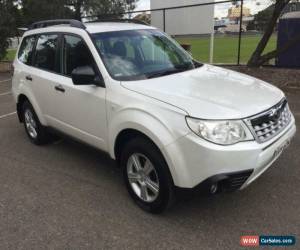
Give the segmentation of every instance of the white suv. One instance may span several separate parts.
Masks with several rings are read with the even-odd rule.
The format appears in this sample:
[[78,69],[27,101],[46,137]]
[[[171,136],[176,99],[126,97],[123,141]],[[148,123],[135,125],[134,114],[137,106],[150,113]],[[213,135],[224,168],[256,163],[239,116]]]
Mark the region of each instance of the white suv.
[[13,90],[20,122],[24,123],[26,132],[33,143],[39,145],[49,142],[51,138],[49,131],[54,129],[86,143],[106,152],[120,164],[129,194],[141,208],[153,213],[160,213],[171,204],[178,190],[185,189],[205,188],[212,193],[227,190],[238,190],[246,187],[265,171],[274,162],[289,143],[296,131],[295,120],[289,109],[285,96],[282,91],[263,81],[232,71],[197,62],[171,38],[162,32],[150,26],[127,22],[98,22],[85,24],[72,20],[56,20],[36,23],[25,33],[14,63]]

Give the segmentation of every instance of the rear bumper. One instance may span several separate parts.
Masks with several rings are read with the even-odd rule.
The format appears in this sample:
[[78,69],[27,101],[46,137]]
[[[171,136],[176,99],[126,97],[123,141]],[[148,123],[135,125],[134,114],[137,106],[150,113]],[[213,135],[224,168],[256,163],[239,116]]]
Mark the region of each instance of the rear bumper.
[[243,189],[264,173],[281,154],[275,155],[275,151],[292,138],[296,132],[294,117],[288,127],[278,135],[271,140],[267,142],[260,144],[255,141],[244,142],[229,146],[221,146],[205,141],[193,133],[181,138],[174,143],[167,146],[164,153],[168,156],[167,162],[170,166],[175,185],[182,188],[195,188],[199,186],[203,183],[211,183],[216,177],[219,178],[223,176],[233,176],[239,173],[244,172],[251,173],[234,189]]

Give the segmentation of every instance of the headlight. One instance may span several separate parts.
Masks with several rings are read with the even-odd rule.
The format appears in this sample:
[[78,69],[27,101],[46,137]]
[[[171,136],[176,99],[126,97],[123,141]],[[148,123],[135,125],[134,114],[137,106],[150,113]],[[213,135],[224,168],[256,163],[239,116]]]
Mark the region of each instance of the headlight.
[[217,144],[226,145],[231,145],[237,143],[237,142],[253,140],[254,139],[250,131],[242,121],[236,120],[221,121],[211,120],[202,120],[189,117],[186,117],[187,124],[192,131],[204,139]]

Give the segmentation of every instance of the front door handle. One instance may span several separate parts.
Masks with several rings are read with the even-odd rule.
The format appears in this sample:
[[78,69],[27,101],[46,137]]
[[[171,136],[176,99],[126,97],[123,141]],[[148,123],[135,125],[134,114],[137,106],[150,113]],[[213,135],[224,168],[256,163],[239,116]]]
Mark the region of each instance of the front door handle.
[[25,78],[27,79],[25,80],[32,81],[33,80],[31,76],[29,75],[28,74]]
[[56,87],[55,85],[55,90],[58,91],[63,92],[64,94],[65,90],[62,86],[63,85],[57,85]]

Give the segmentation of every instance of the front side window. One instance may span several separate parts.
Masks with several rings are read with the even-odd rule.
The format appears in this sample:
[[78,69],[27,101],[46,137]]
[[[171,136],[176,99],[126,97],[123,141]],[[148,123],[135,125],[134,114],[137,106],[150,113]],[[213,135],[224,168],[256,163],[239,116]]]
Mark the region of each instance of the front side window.
[[125,31],[109,32],[94,34],[92,37],[100,55],[109,73],[114,79],[123,81],[130,80],[147,79],[180,72],[192,69],[196,67],[191,56],[186,52],[173,40],[158,30],[147,29],[145,30],[133,30]]
[[36,39],[35,36],[30,36],[24,38],[19,51],[18,55],[18,59],[25,64],[30,65],[32,61],[34,48]]
[[42,69],[50,71],[59,73],[60,71],[60,63],[59,52],[58,48],[59,36],[55,34],[46,34],[44,35],[40,35],[40,36],[37,43],[35,57],[34,62],[34,66],[39,68]]
[[68,35],[64,35],[63,58],[63,71],[65,75],[70,76],[73,70],[78,67],[86,66],[90,66],[94,67],[95,63],[92,55],[89,49],[83,40],[83,39],[76,36]]

